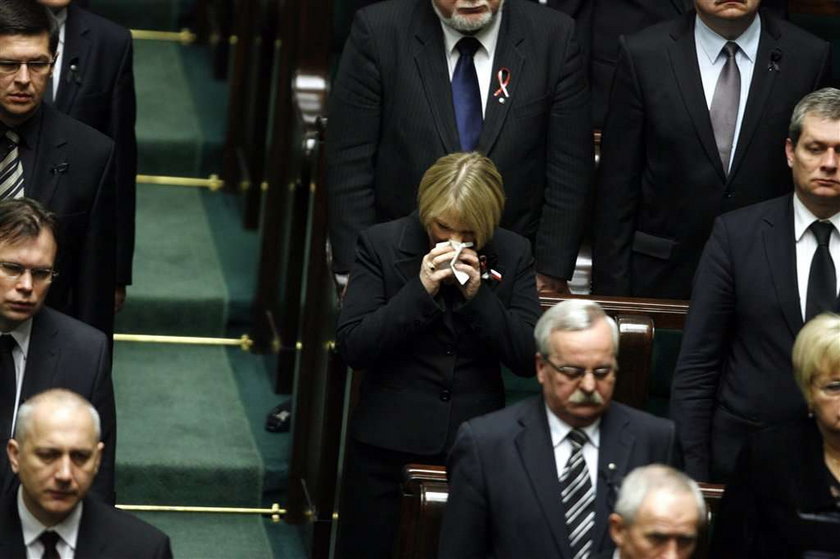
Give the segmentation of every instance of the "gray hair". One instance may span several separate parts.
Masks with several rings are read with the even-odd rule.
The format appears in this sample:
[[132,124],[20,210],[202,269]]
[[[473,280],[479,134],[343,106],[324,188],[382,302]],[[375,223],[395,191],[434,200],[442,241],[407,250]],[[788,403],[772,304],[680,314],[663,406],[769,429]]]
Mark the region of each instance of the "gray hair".
[[538,350],[544,357],[551,353],[550,337],[554,331],[579,331],[586,330],[592,327],[600,320],[605,320],[610,327],[612,335],[614,357],[618,356],[619,335],[617,323],[606,314],[600,305],[593,301],[582,299],[570,299],[558,303],[542,314],[535,327],[534,335]]
[[836,121],[840,120],[840,90],[828,87],[820,89],[811,93],[802,98],[794,108],[789,127],[788,136],[795,147],[801,135],[802,131],[804,118],[809,115],[827,120]]
[[50,404],[73,408],[78,407],[86,409],[90,414],[93,423],[96,441],[99,441],[101,436],[101,423],[99,415],[94,406],[77,393],[64,389],[49,389],[38,394],[20,405],[18,412],[14,438],[22,445],[29,431],[35,410],[39,405]]
[[614,512],[621,516],[627,525],[632,525],[641,506],[647,496],[654,491],[664,490],[673,493],[687,493],[694,497],[698,515],[698,528],[704,526],[706,519],[706,505],[699,487],[697,483],[685,474],[671,467],[660,464],[653,464],[636,468],[624,478],[618,496]]

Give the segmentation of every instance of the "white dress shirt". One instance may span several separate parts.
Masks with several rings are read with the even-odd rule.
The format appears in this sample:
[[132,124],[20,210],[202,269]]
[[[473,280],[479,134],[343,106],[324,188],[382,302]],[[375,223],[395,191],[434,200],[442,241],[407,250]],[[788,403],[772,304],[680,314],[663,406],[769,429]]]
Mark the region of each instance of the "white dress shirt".
[[[801,201],[797,195],[793,195],[794,223],[794,232],[796,244],[796,258],[798,291],[802,316],[804,321],[806,308],[808,283],[811,264],[818,245],[816,237],[809,228],[812,223],[819,220]],[[840,213],[837,213],[828,220],[833,224],[835,229],[831,234],[829,241],[829,251],[833,260],[835,268],[838,288],[840,288]]]
[[[710,28],[697,15],[695,29],[695,37],[696,51],[707,107],[710,108],[719,76],[728,57],[722,50],[728,40],[719,35]],[[739,47],[735,60],[740,72],[740,83],[741,87],[738,113],[733,141],[732,157],[730,157],[730,169],[737,146],[755,64],[761,29],[760,17],[758,15],[746,30],[734,41]]]
[[[572,452],[572,444],[566,437],[574,428],[558,418],[546,405],[546,410],[554,453],[558,480],[560,479]],[[598,453],[600,440],[600,418],[591,424],[580,429],[587,435],[588,440],[582,447],[584,460],[590,476],[593,490],[597,489]]]
[[22,492],[22,487],[18,488],[17,502],[18,512],[22,528],[24,544],[26,548],[27,559],[41,559],[45,548],[39,539],[41,534],[46,530],[51,530],[57,533],[60,537],[56,544],[56,549],[61,559],[74,559],[79,528],[83,510],[83,503],[79,502],[70,515],[61,522],[51,527],[45,526],[30,512],[23,501]]
[[15,339],[16,343],[12,350],[12,355],[15,366],[16,378],[16,394],[11,433],[8,436],[13,437],[14,433],[21,393],[23,384],[29,345],[30,341],[32,324],[31,318],[23,322],[16,328],[10,332],[2,332],[2,334],[9,334]]
[[475,38],[481,43],[481,47],[476,52],[473,58],[481,95],[482,117],[485,113],[491,83],[498,88],[498,84],[493,81],[493,70],[492,66],[495,54],[502,15],[502,10],[500,9],[489,25],[473,35],[464,35],[441,22],[443,31],[450,79],[451,81],[460,54],[456,47],[459,40],[466,36],[471,36]]
[[62,65],[65,40],[65,33],[67,13],[67,7],[56,10],[47,10],[59,30],[59,38],[53,70],[51,83],[52,87],[53,99],[56,99],[61,76],[61,69]]

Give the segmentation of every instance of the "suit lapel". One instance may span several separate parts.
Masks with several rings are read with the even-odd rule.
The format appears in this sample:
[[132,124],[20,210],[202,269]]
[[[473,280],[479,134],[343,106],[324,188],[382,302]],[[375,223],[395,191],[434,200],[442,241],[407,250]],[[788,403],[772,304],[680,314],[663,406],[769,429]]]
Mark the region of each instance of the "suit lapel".
[[415,42],[414,58],[429,109],[433,117],[436,128],[447,153],[460,151],[460,143],[455,119],[445,44],[440,21],[432,9],[430,2],[419,2],[416,9],[416,24],[414,28]]
[[429,238],[420,221],[416,210],[407,218],[399,240],[397,244],[397,251],[394,262],[394,266],[398,275],[405,283],[419,274],[422,259],[429,250]]
[[75,554],[76,557],[102,557],[106,556],[105,549],[108,538],[108,534],[103,534],[101,529],[103,524],[100,520],[101,513],[99,508],[107,505],[92,502],[92,498],[85,498],[83,502],[83,508],[77,540],[77,548]]
[[528,407],[519,419],[522,429],[516,438],[515,444],[524,468],[531,482],[531,489],[543,512],[543,516],[548,524],[559,553],[552,556],[571,557],[571,552],[565,520],[565,514],[562,507],[561,487],[558,479],[556,465],[543,399],[539,397],[533,399],[533,405]]
[[671,36],[674,42],[669,51],[672,68],[682,98],[707,157],[716,170],[722,183],[727,179],[718,153],[702,83],[697,57],[693,29],[693,19],[695,15],[693,11],[677,22],[671,32]]
[[52,199],[69,167],[67,159],[67,139],[60,130],[56,130],[52,126],[56,119],[48,112],[57,110],[46,104],[42,104],[41,109],[42,113],[35,160],[44,163],[39,165],[28,174],[29,179],[24,186],[26,196],[36,199],[45,206],[50,207]]
[[[517,91],[521,80],[524,58],[519,50],[519,46],[525,39],[525,34],[517,23],[522,20],[511,14],[511,3],[505,3],[503,7],[502,18],[492,70],[482,131],[479,137],[478,150],[485,154],[490,153],[499,136],[512,105],[518,100]],[[506,88],[511,97],[507,98],[500,92],[498,96],[493,94],[500,88],[499,73],[503,68],[507,69],[509,78]]]
[[792,194],[779,200],[778,204],[771,206],[764,218],[764,229],[762,233],[765,254],[771,279],[774,285],[778,302],[787,323],[792,338],[794,338],[803,325],[799,295],[796,263],[792,199]]
[[766,105],[778,76],[781,72],[781,68],[777,71],[770,71],[771,56],[778,58],[782,53],[779,43],[780,32],[773,19],[769,17],[761,17],[762,29],[746,105],[730,174],[730,180],[734,177],[753,137],[762,119],[766,113]]
[[9,491],[2,499],[3,509],[0,513],[0,557],[18,559],[24,559],[27,557],[23,539],[23,534],[20,520],[17,508],[17,501],[16,492]]
[[600,427],[600,442],[598,456],[598,469],[596,495],[596,511],[594,533],[593,538],[596,549],[603,549],[608,542],[608,516],[613,510],[621,481],[627,473],[629,456],[635,441],[633,434],[627,430],[628,421],[626,415],[620,407],[613,403],[602,417]]
[[32,396],[57,385],[55,377],[58,372],[57,365],[60,351],[52,339],[57,335],[57,330],[45,314],[49,309],[42,309],[33,319],[23,384],[21,391],[21,402]]
[[65,26],[65,39],[59,85],[55,103],[56,107],[64,113],[68,113],[74,102],[80,88],[80,84],[84,71],[87,67],[91,45],[87,35],[89,31],[75,6],[71,4],[68,8],[68,15]]

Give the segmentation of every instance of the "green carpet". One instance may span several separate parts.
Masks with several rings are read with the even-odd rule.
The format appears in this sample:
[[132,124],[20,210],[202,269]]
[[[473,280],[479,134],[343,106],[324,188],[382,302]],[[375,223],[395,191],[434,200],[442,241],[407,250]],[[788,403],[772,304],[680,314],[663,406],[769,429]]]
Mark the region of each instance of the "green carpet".
[[115,349],[114,381],[118,415],[117,474],[117,493],[119,503],[224,506],[252,506],[259,501],[262,491],[262,462],[257,452],[224,349],[220,348],[127,343],[117,343]]
[[164,30],[177,30],[179,18],[183,10],[184,2],[177,0],[89,0],[88,5],[91,10],[124,26],[135,29]]
[[135,77],[138,111],[136,131],[138,143],[138,168],[140,174],[187,176],[198,176],[202,163],[203,134],[181,58],[182,47],[177,44],[151,41],[135,40]]
[[145,333],[194,336],[222,336],[226,322],[226,290],[208,221],[201,202],[201,193],[196,189],[184,187],[164,187],[140,184],[137,190],[137,236],[135,252],[134,283],[129,287],[126,306],[117,316],[116,333]]
[[[144,513],[136,514],[144,520],[160,528],[171,537],[173,556],[182,559],[254,559],[271,557],[272,555],[263,525],[264,521],[259,517],[234,515],[167,513]],[[265,529],[293,532],[296,528],[286,525],[266,525]],[[286,558],[303,557],[291,554],[278,556]],[[296,536],[292,533],[290,539]]]

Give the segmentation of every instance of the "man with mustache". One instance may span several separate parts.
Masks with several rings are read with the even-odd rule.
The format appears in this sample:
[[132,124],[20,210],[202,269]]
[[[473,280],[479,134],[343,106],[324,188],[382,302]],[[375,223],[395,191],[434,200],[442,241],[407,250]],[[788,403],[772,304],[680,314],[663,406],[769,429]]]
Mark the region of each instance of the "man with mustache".
[[327,178],[330,236],[333,252],[333,271],[345,278],[352,263],[358,232],[376,223],[408,215],[414,208],[415,192],[424,171],[441,156],[454,152],[479,150],[493,161],[503,177],[507,202],[500,225],[523,235],[534,244],[538,287],[564,291],[573,271],[582,233],[594,161],[589,93],[581,50],[574,38],[574,21],[563,13],[523,0],[393,0],[376,3],[357,12],[332,90],[327,139]]
[[19,490],[0,499],[0,557],[12,558],[40,557],[44,559],[77,558],[166,559],[172,557],[169,538],[157,529],[125,512],[86,496],[98,472],[104,446],[100,439],[100,419],[95,408],[78,394],[67,390],[55,389],[40,393],[22,405],[17,417],[18,427],[15,438],[8,442],[6,449],[9,461],[22,482]]
[[674,423],[611,401],[617,373],[618,328],[595,301],[567,300],[545,312],[535,327],[537,377],[542,386],[542,395],[462,424],[448,462],[450,491],[440,539],[440,558],[484,557],[536,557],[585,558],[615,547],[608,533],[608,521],[623,477],[637,466],[653,463],[672,463],[675,458]]
[[715,217],[722,213],[788,193],[793,188],[782,153],[791,111],[800,98],[823,85],[830,75],[830,44],[759,8],[762,0],[694,0],[695,11],[622,38],[603,136],[599,175],[596,182],[593,257],[593,294],[688,299],[692,289],[692,278]]

